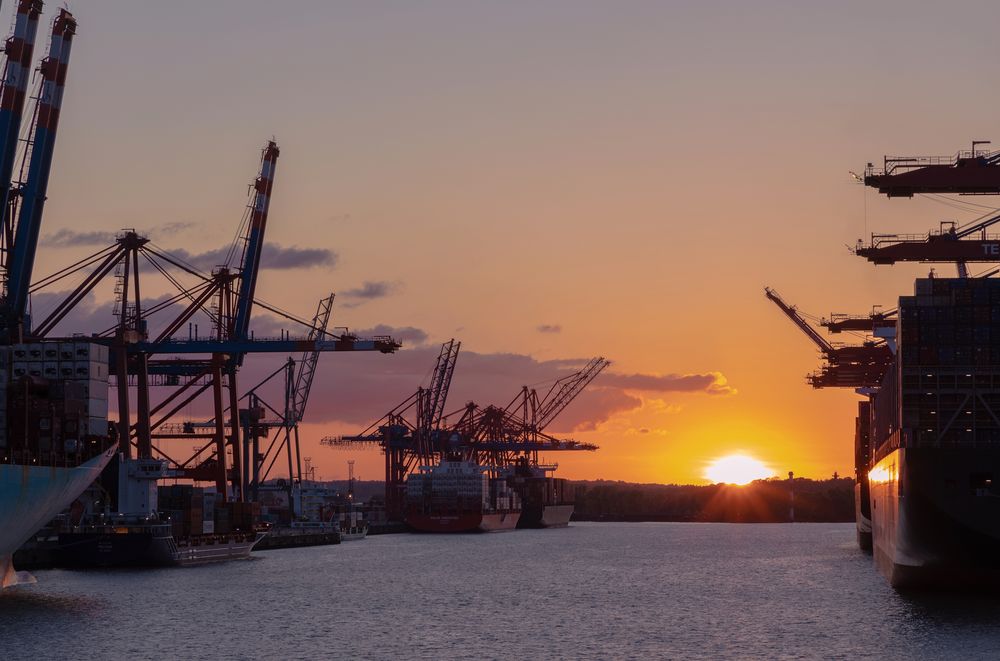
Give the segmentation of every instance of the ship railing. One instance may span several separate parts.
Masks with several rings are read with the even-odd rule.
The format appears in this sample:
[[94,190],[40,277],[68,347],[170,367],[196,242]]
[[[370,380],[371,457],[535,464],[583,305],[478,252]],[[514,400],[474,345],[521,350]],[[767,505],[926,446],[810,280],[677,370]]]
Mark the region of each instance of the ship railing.
[[888,155],[884,157],[883,167],[881,171],[874,170],[874,166],[869,167],[866,172],[869,176],[892,175],[898,170],[912,169],[935,165],[956,166],[962,159],[982,158],[988,161],[994,160],[1000,153],[999,151],[978,150],[960,150],[952,155],[942,156],[904,156]]
[[[938,230],[922,234],[872,234],[870,243],[868,247],[875,248],[903,243],[923,243],[936,238],[948,235],[948,230],[942,231]],[[1000,241],[1000,234],[977,234],[967,239],[954,239],[960,241],[976,240],[995,241]],[[867,247],[862,244],[858,247]]]

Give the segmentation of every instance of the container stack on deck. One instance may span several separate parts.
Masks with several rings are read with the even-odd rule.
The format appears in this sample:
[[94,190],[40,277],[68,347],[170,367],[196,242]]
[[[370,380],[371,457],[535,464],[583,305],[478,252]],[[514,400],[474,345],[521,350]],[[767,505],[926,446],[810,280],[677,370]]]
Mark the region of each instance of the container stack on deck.
[[213,490],[187,484],[179,484],[158,487],[159,510],[170,519],[173,535],[178,538],[202,535],[224,535],[234,532],[250,532],[259,526],[261,518],[260,504],[255,502],[221,502],[217,493]]
[[108,350],[105,346],[84,342],[40,342],[28,344],[17,344],[5,349],[0,370],[0,393],[6,406],[0,413],[0,449],[17,456],[58,456],[74,455],[87,451],[90,445],[102,445],[108,434]]
[[[897,360],[884,376],[881,387],[872,402],[872,458],[877,461],[887,451],[903,442],[916,447],[928,447],[1000,444],[1000,423],[993,413],[1000,410],[1000,280],[927,278],[915,281],[915,295],[899,297],[898,345]],[[910,436],[904,441],[899,437],[904,433]]]

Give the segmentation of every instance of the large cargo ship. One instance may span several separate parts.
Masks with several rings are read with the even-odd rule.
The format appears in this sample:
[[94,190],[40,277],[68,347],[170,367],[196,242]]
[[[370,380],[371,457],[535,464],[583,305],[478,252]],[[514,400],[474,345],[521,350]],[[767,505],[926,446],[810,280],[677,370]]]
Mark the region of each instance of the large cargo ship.
[[885,375],[880,388],[871,397],[870,430],[873,447],[868,469],[874,560],[879,569],[895,587],[932,586],[979,586],[1000,584],[1000,490],[994,481],[1000,477],[1000,281],[987,278],[930,278],[916,280],[915,295],[899,298],[897,359]]
[[5,587],[21,582],[33,582],[29,574],[14,571],[12,554],[37,531],[73,502],[98,476],[115,455],[115,443],[108,435],[107,410],[107,347],[85,342],[47,342],[7,346],[0,354],[0,532],[0,586]]
[[521,514],[517,524],[517,528],[552,528],[568,526],[574,510],[574,499],[575,491],[572,483],[564,479],[550,476],[556,467],[529,463],[522,459],[512,470],[510,482],[515,492],[521,497]]
[[442,533],[503,531],[515,529],[521,514],[520,497],[509,486],[506,478],[491,477],[487,468],[469,461],[447,459],[432,467],[424,467],[408,476],[406,483],[406,499],[405,522],[416,531]]

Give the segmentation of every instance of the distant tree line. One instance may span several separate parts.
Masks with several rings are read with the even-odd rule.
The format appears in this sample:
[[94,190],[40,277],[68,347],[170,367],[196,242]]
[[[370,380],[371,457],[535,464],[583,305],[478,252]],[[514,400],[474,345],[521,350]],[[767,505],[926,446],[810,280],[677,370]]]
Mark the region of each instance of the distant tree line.
[[706,522],[784,522],[792,520],[803,522],[854,522],[853,479],[844,478],[819,481],[797,478],[793,480],[781,479],[759,480],[745,486],[716,484],[708,486],[643,484],[601,481],[576,482],[576,502],[574,520],[583,521],[683,521]]

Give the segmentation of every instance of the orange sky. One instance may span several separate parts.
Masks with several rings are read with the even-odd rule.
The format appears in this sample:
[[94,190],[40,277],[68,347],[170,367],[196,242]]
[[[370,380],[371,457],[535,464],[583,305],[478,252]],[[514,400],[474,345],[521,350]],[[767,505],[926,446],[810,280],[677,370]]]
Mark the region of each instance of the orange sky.
[[[735,393],[618,390],[642,402],[571,436],[603,446],[595,455],[552,457],[565,477],[697,483],[708,460],[738,450],[758,457],[778,472],[820,477],[852,471],[853,393],[810,390],[802,377],[817,366],[816,351],[762,295],[766,283],[810,313],[861,312],[909,291],[920,267],[871,268],[844,248],[869,231],[924,231],[944,219],[969,217],[928,200],[883,200],[853,183],[847,173],[887,153],[947,154],[995,134],[998,93],[990,83],[999,48],[990,31],[1000,12],[990,3],[917,10],[909,3],[597,3],[358,3],[242,1],[143,3],[79,0],[71,5],[79,20],[42,234],[186,225],[156,238],[158,245],[197,254],[231,241],[263,141],[274,135],[281,148],[267,239],[278,246],[329,249],[337,258],[312,267],[264,271],[257,288],[261,297],[308,317],[325,292],[357,289],[366,281],[387,283],[388,295],[335,307],[336,325],[412,327],[425,331],[427,348],[454,336],[479,355],[524,354],[539,360],[607,356],[618,374],[675,375],[720,373]],[[350,456],[365,478],[381,477],[381,456],[320,449],[319,436],[359,430],[354,421],[305,425],[304,450],[326,478],[343,477]],[[39,255],[36,278],[96,249],[94,245],[55,246],[50,242]],[[352,420],[334,401],[312,400],[322,419]],[[325,356],[321,368],[335,382],[342,356]],[[397,357],[361,356],[377,371]],[[387,388],[383,411],[397,404],[396,390]],[[560,326],[558,334],[537,331],[543,324]]]

